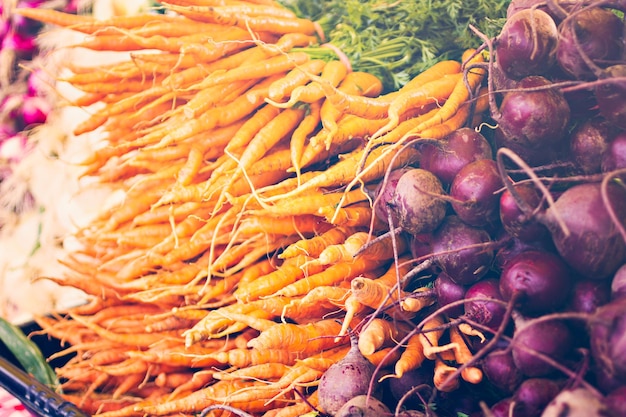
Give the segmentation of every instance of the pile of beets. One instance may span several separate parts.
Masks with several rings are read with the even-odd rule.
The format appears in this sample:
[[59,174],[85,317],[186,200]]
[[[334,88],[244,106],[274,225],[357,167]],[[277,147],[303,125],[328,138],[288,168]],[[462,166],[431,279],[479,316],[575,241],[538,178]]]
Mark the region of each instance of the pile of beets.
[[[467,337],[485,379],[478,387],[467,383],[451,393],[439,393],[427,415],[450,416],[523,417],[626,416],[626,32],[624,0],[512,0],[503,30],[493,39],[482,38],[489,55],[490,118],[479,129],[461,128],[442,141],[416,140],[421,153],[419,165],[390,171],[374,193],[376,214],[409,237],[414,258],[425,262],[421,276],[432,276],[438,307],[450,321],[465,322],[487,338]],[[396,380],[389,379],[395,397],[424,406],[424,396],[403,397],[402,388],[432,383],[432,370],[425,366]]]

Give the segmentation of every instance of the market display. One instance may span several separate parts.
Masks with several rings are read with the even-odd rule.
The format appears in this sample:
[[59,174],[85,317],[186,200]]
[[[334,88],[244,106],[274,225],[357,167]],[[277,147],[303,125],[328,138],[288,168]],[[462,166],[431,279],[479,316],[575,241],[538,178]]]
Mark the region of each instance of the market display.
[[[128,53],[127,57],[106,65],[66,64],[56,79],[83,92],[72,105],[86,109],[91,116],[74,126],[74,136],[101,133],[101,145],[81,163],[84,178],[106,185],[124,197],[72,236],[80,245],[60,258],[65,273],[40,278],[85,292],[88,303],[35,318],[43,333],[62,341],[64,348],[53,356],[68,362],[55,369],[60,394],[94,416],[112,417],[157,415],[322,416],[379,415],[416,416],[623,416],[626,379],[625,347],[626,195],[624,188],[625,37],[624,4],[602,1],[511,2],[466,4],[482,19],[461,22],[452,15],[455,3],[447,4],[439,28],[455,39],[420,38],[419,25],[395,19],[408,34],[382,36],[387,13],[432,17],[421,2],[378,4],[311,2],[177,0],[163,3],[152,12],[103,19],[40,8],[15,9],[20,16],[86,35],[71,48]],[[362,49],[371,40],[380,41],[381,51],[357,51],[344,40],[350,32]],[[422,43],[422,55],[402,49],[410,42]]]

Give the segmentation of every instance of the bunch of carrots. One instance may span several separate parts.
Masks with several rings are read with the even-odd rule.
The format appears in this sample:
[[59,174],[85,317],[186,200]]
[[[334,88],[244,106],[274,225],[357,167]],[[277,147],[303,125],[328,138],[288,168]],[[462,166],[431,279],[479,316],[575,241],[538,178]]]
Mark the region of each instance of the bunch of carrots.
[[[19,10],[24,16],[86,34],[85,41],[72,47],[129,52],[129,60],[102,67],[80,67],[67,62],[68,75],[59,78],[84,92],[74,104],[93,114],[74,129],[76,135],[100,130],[103,144],[85,163],[84,175],[117,186],[125,195],[124,201],[75,234],[82,247],[60,260],[68,269],[63,276],[41,278],[83,290],[91,301],[54,317],[36,318],[43,330],[68,346],[54,356],[71,358],[57,370],[63,395],[91,414],[103,416],[194,415],[211,405],[225,404],[258,416],[298,416],[317,406],[315,384],[327,368],[344,356],[349,348],[348,331],[359,333],[359,348],[367,358],[396,377],[428,360],[437,361],[434,378],[442,389],[455,387],[446,376],[467,358],[467,347],[454,329],[444,334],[443,316],[426,316],[416,332],[413,320],[435,302],[427,287],[410,291],[401,279],[414,265],[406,238],[384,233],[389,226],[373,214],[372,191],[390,168],[417,163],[420,154],[410,141],[440,139],[459,127],[474,123],[486,107],[479,93],[483,77],[480,52],[468,50],[462,61],[443,61],[418,75],[398,91],[386,92],[377,77],[352,69],[344,59],[320,60],[307,55],[307,48],[325,42],[315,22],[300,18],[271,0],[243,1],[173,0],[163,5],[168,13],[118,17],[104,21],[42,9]],[[437,352],[452,354],[444,364]],[[481,380],[469,370],[462,378]],[[213,410],[211,415],[229,415],[229,411]]]

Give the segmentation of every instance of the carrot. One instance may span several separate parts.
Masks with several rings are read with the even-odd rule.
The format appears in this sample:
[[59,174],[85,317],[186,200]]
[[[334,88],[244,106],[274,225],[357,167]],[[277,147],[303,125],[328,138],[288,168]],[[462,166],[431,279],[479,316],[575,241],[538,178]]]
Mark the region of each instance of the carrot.
[[369,233],[361,231],[348,236],[343,243],[333,244],[326,247],[318,256],[317,261],[322,265],[328,265],[343,261],[350,261],[354,259],[354,255],[369,241]]
[[439,353],[435,358],[435,365],[433,379],[434,387],[443,392],[451,392],[457,389],[459,385],[459,378],[455,377],[450,381],[450,377],[457,372],[457,368],[446,363],[454,360],[454,356],[450,350]]
[[302,239],[290,245],[281,252],[278,256],[278,258],[283,259],[291,258],[298,255],[306,255],[313,258],[318,256],[326,247],[333,244],[337,244],[345,240],[346,237],[356,232],[356,229],[348,227],[340,227],[331,228],[322,234],[308,238]]
[[238,224],[237,231],[244,236],[247,236],[259,233],[276,234],[287,236],[292,235],[303,235],[323,232],[329,229],[330,225],[318,216],[306,215],[286,216],[279,217],[271,216],[259,216],[247,217]]
[[176,180],[178,184],[185,185],[189,185],[194,179],[194,178],[200,169],[203,162],[203,154],[201,150],[192,145],[188,154],[188,159],[178,172]]
[[298,180],[298,185],[301,185],[301,179],[302,159],[307,139],[317,128],[321,120],[321,111],[322,101],[320,100],[310,104],[306,109],[306,115],[292,133],[290,141],[290,158],[292,166]]
[[305,52],[289,52],[275,56],[271,56],[263,60],[245,65],[239,66],[223,72],[216,72],[211,74],[199,83],[188,88],[199,90],[218,84],[225,84],[243,80],[260,79],[272,75],[281,74],[307,62],[311,59]]
[[[208,406],[222,401],[227,400],[228,396],[241,389],[258,385],[258,383],[238,380],[233,381],[219,381],[200,390],[194,392],[184,397],[167,402],[164,402],[151,405],[145,405],[135,406],[133,410],[136,414],[132,415],[167,415],[181,413],[192,413],[199,412]],[[263,410],[263,401],[250,401],[245,403],[235,404],[243,410],[252,412]],[[112,417],[105,413],[104,417]]]
[[[379,78],[366,72],[350,72],[344,79],[338,87],[338,91],[344,92],[348,95],[359,95],[367,97],[372,97],[377,96],[381,93],[383,86]],[[321,122],[327,133],[325,140],[326,149],[328,149],[338,129],[338,120],[343,113],[341,108],[334,107],[331,99],[327,97],[322,106],[320,112]]]
[[[359,170],[359,163],[365,152],[361,149],[357,149],[335,164],[329,167],[318,175],[289,192],[266,199],[266,202],[278,199],[285,199],[292,198],[297,195],[306,190],[324,187],[338,187],[350,182],[356,183],[355,176]],[[389,167],[394,155],[386,146],[381,146],[376,148],[367,156],[365,167],[358,175],[358,180],[366,183],[383,177],[385,172]],[[418,156],[416,151],[411,150],[407,150],[400,155],[396,160],[396,166],[401,166],[415,160]],[[366,162],[372,162],[369,166]]]
[[242,368],[228,372],[228,371],[217,372],[212,376],[216,379],[221,380],[250,379],[271,381],[277,379],[284,375],[289,368],[287,365],[280,363],[264,363],[262,364],[254,365],[244,368]]
[[322,267],[309,266],[310,258],[304,255],[300,255],[286,260],[275,270],[252,281],[246,285],[242,285],[234,291],[235,297],[241,302],[248,302],[271,294],[307,275],[321,271]]
[[[321,286],[313,289],[301,298],[290,299],[289,303],[285,305],[281,314],[281,322],[286,318],[294,320],[316,317],[322,318],[325,314],[338,310],[342,306],[348,294],[349,289],[341,286]],[[284,297],[270,297],[273,298],[286,298]]]
[[[466,102],[476,91],[483,79],[485,73],[485,69],[476,68],[472,68],[461,78],[435,116],[428,120],[420,124],[413,129],[416,131],[422,131],[426,129],[442,123],[446,121],[457,113],[462,104]],[[465,66],[470,66],[484,61],[481,53],[475,53],[470,60],[464,63]],[[475,52],[472,48],[464,53],[464,57],[469,55]]]
[[[171,126],[175,126],[174,130],[170,131],[168,127],[164,127],[163,131],[158,131],[154,132],[153,137],[149,134],[144,136],[141,140],[145,143],[152,143],[153,139],[159,139],[159,142],[152,146],[151,148],[165,147],[188,138],[203,131],[218,127],[227,126],[244,118],[254,111],[264,103],[262,99],[250,101],[245,93],[229,103],[217,108],[211,109],[203,113],[196,118],[189,120],[182,119],[171,122]],[[274,79],[270,77],[255,85],[250,91],[257,89],[262,89],[271,83]]]
[[277,349],[286,346],[291,350],[303,354],[309,354],[316,353],[339,345],[335,340],[334,336],[338,334],[341,325],[333,319],[326,319],[302,325],[287,323],[278,323],[261,332],[259,336],[249,342],[248,346],[254,349]]
[[424,354],[426,358],[432,360],[436,358],[438,354],[455,348],[455,345],[448,344],[440,346],[439,341],[443,335],[444,331],[442,327],[445,323],[444,316],[438,315],[425,322],[421,330],[420,336],[420,340],[422,344]]
[[[459,364],[464,364],[472,361],[473,355],[457,327],[452,327],[449,329],[450,343],[456,343],[457,347],[454,351],[455,360]],[[474,366],[470,366],[461,370],[461,375],[462,379],[469,383],[476,384],[480,383],[483,378],[483,374],[482,370]]]
[[432,103],[443,103],[449,96],[454,89],[460,79],[462,79],[462,74],[456,74],[445,75],[437,80],[431,81],[414,89],[406,91],[398,95],[389,106],[388,111],[388,122],[372,136],[376,138],[396,127],[400,121],[401,115],[411,109],[428,105]]
[[343,196],[346,204],[351,204],[367,200],[367,195],[361,190],[357,189],[344,193],[340,192],[316,193],[310,195],[298,196],[288,200],[282,200],[272,205],[267,205],[263,208],[258,210],[250,210],[247,214],[254,215],[266,215],[280,217],[290,215],[316,214],[319,207],[328,206],[336,206]]
[[442,60],[432,65],[408,81],[399,91],[405,91],[413,89],[430,82],[442,78],[443,76],[462,72],[462,65],[460,62],[453,60]]
[[349,280],[359,275],[378,268],[383,265],[386,261],[378,260],[371,260],[364,257],[358,257],[350,262],[340,262],[332,265],[320,272],[303,278],[289,285],[285,286],[281,289],[273,294],[276,296],[296,296],[304,294],[310,291],[315,287],[333,285],[337,284],[345,280]]
[[310,81],[310,74],[318,75],[323,69],[326,64],[325,61],[317,59],[312,59],[289,71],[283,78],[276,81],[269,87],[268,94],[268,100],[275,102],[282,100],[284,97],[289,96],[296,87],[303,85]]
[[286,345],[276,349],[261,349],[236,348],[225,351],[217,352],[210,355],[223,364],[229,364],[238,368],[243,368],[265,363],[281,363],[286,365],[290,365],[294,364],[301,354],[289,348],[285,348]]
[[[324,91],[319,83],[315,82],[312,82],[304,86],[296,87],[293,91],[288,101],[284,103],[280,103],[272,102],[273,105],[284,108],[290,107],[294,105],[298,102],[311,103],[318,101],[324,98]],[[320,78],[326,83],[334,87],[340,84],[349,72],[345,64],[339,61],[334,60],[327,63],[321,73]]]
[[189,8],[193,6],[181,6],[167,5],[171,10],[195,20],[212,23],[216,23],[228,26],[236,26],[256,32],[269,32],[278,34],[282,34],[294,32],[312,35],[318,31],[318,26],[313,22],[307,19],[292,17],[287,18],[283,17],[269,16],[237,16],[225,13],[220,13],[214,8],[209,12],[205,11],[199,12]]
[[[345,207],[326,206],[318,208],[318,214],[322,216],[329,224],[346,227],[365,227],[371,225],[372,221],[373,215],[370,203],[360,203]],[[373,230],[379,230],[381,222],[376,219],[373,220],[378,224],[373,225]]]
[[358,348],[363,355],[370,355],[381,348],[395,345],[400,340],[407,335],[410,330],[409,326],[403,322],[394,322],[380,318],[375,318],[367,322],[367,326],[359,333]]
[[393,377],[400,378],[407,372],[417,368],[421,365],[426,358],[425,357],[419,335],[417,333],[410,336],[402,352],[400,357],[395,364]]
[[255,79],[247,80],[238,80],[228,83],[212,85],[204,88],[197,92],[182,108],[184,115],[187,119],[193,119],[209,109],[214,107],[224,100],[224,98],[232,94],[239,96],[257,83]]

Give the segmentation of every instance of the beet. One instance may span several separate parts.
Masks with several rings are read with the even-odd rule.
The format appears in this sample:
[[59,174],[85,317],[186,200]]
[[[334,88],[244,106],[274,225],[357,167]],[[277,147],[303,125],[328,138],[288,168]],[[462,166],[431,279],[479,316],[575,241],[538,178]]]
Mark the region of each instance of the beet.
[[613,390],[606,395],[605,400],[607,406],[614,416],[626,416],[626,384]]
[[[399,168],[391,171],[385,180],[380,182],[375,189],[376,202],[374,206],[374,213],[380,220],[387,224],[388,221],[388,214],[390,213],[389,204],[394,196],[399,178],[410,168]],[[393,213],[391,213],[394,226],[398,226],[398,217]]]
[[619,64],[611,66],[602,72],[600,78],[604,81],[596,86],[595,95],[600,113],[610,122],[621,129],[626,129],[626,100],[623,99],[626,95],[626,82],[623,77],[626,77],[626,64]]
[[481,367],[488,381],[497,388],[504,394],[512,394],[524,379],[524,375],[516,366],[514,362],[511,350],[504,349],[495,350],[486,355],[482,361]]
[[451,279],[460,284],[465,285],[472,284],[485,276],[489,269],[494,257],[493,251],[490,247],[491,239],[488,233],[483,229],[474,227],[464,223],[458,216],[450,215],[445,218],[442,224],[433,234],[432,245],[436,264],[449,275]]
[[[499,210],[500,220],[503,227],[510,236],[526,242],[543,240],[548,234],[548,228],[532,216],[526,215],[519,205],[510,190],[506,189],[501,195],[499,201]],[[525,206],[533,210],[541,207],[542,197],[538,190],[533,185],[526,183],[514,184],[513,188]]]
[[366,395],[360,395],[354,397],[344,404],[334,415],[334,417],[377,417],[391,414],[391,412],[387,406],[379,400],[373,397],[370,397]]
[[[434,281],[434,288],[439,306],[443,307],[453,302],[463,300],[467,289],[467,287],[456,282],[445,272],[441,271]],[[457,317],[464,313],[464,305],[459,305],[454,307],[448,308],[445,312],[448,317]]]
[[433,231],[442,221],[446,214],[447,202],[442,198],[444,191],[441,183],[435,175],[425,169],[415,168],[407,171],[398,179],[395,191],[388,205],[390,211],[398,218],[398,226],[408,233],[412,235]]
[[[612,221],[604,204],[599,183],[584,183],[573,186],[560,195],[553,207],[548,208],[545,213],[545,224],[549,227],[556,247],[562,258],[578,272],[589,279],[605,279],[611,277],[626,260],[626,243]],[[612,183],[608,185],[607,194],[618,219],[626,219],[626,190],[619,185]],[[567,236],[557,222],[557,214],[570,232]]]
[[[514,90],[504,93],[500,107],[496,110],[492,110],[492,118],[497,122],[500,133],[498,140],[499,146],[511,147],[515,152],[526,149],[535,153],[531,156],[539,157],[544,156],[551,156],[550,153],[561,146],[570,120],[570,108],[562,93],[555,88],[551,88],[552,82],[541,76],[529,76],[522,79]],[[539,161],[526,161],[531,164]],[[519,154],[525,159],[526,155]]]
[[[581,80],[590,80],[596,78],[598,74],[595,66],[606,67],[606,62],[614,62],[620,59],[623,49],[623,23],[612,11],[599,7],[591,7],[574,12],[559,25],[559,33],[556,51],[556,58],[559,66],[574,79]],[[593,67],[590,66],[588,61],[592,62]]]
[[551,400],[557,396],[561,389],[561,384],[552,379],[542,378],[528,378],[522,382],[516,391],[513,395],[513,400],[515,403],[515,411],[513,416],[518,417],[536,417],[540,416],[543,410]]
[[544,252],[530,249],[522,252],[512,258],[509,262],[505,264],[500,277],[500,290],[505,301],[515,297],[515,307],[525,315],[537,315],[558,310],[564,305],[569,296],[572,285],[571,271],[559,256],[550,252]]
[[319,394],[319,406],[326,412],[333,415],[346,403],[354,397],[368,393],[371,380],[374,376],[375,366],[364,357],[360,352],[358,346],[358,338],[352,333],[350,333],[351,343],[351,347],[346,356],[329,367],[321,377],[318,389]]
[[613,299],[621,298],[626,296],[626,264],[623,264],[617,271],[614,275],[611,281],[610,297]]
[[603,118],[599,117],[595,117],[587,120],[576,126],[570,135],[570,156],[575,164],[576,169],[583,174],[590,174],[601,172],[602,157],[608,150],[609,144],[612,139],[614,128],[610,123]]
[[609,410],[602,397],[597,395],[585,388],[575,388],[573,389],[566,389],[560,392],[546,407],[541,415],[543,417],[609,417]]
[[609,144],[605,152],[601,158],[601,172],[607,172],[619,169],[626,168],[626,132],[622,132],[617,134]]
[[495,55],[496,62],[503,72],[508,78],[519,80],[530,75],[543,75],[548,72],[555,61],[555,55],[558,31],[555,23],[551,16],[544,11],[534,8],[526,8],[510,15],[504,25],[494,44],[496,50]]
[[575,282],[571,294],[570,299],[567,304],[567,310],[577,312],[593,314],[597,308],[609,302],[611,298],[611,291],[609,282],[605,281],[600,281],[580,280]]
[[602,375],[616,381],[626,384],[626,344],[626,298],[622,297],[614,300],[598,308],[588,321],[592,356]]
[[481,159],[492,159],[493,155],[491,146],[485,137],[474,129],[468,128],[461,128],[454,131],[447,136],[438,144],[425,144],[420,147],[421,152],[420,167],[429,171],[436,175],[444,185],[449,185],[461,168],[471,162]]
[[533,353],[538,352],[551,358],[556,362],[562,363],[565,357],[570,353],[574,339],[570,328],[564,321],[558,320],[548,320],[524,323],[522,319],[518,319],[513,338],[512,354],[515,365],[523,374],[529,377],[533,377],[548,376],[556,370],[542,358],[537,357]]
[[499,196],[498,191],[502,188],[503,184],[495,161],[491,159],[481,159],[468,164],[461,169],[454,178],[450,187],[449,195],[454,200],[451,204],[456,214],[465,222],[471,225],[480,227],[495,224],[499,216]]
[[473,321],[477,322],[496,331],[502,322],[506,309],[504,305],[500,303],[481,300],[472,300],[479,298],[488,298],[501,301],[503,300],[499,288],[499,280],[492,278],[484,278],[470,286],[465,294],[465,298],[469,301],[465,303],[465,316]]

